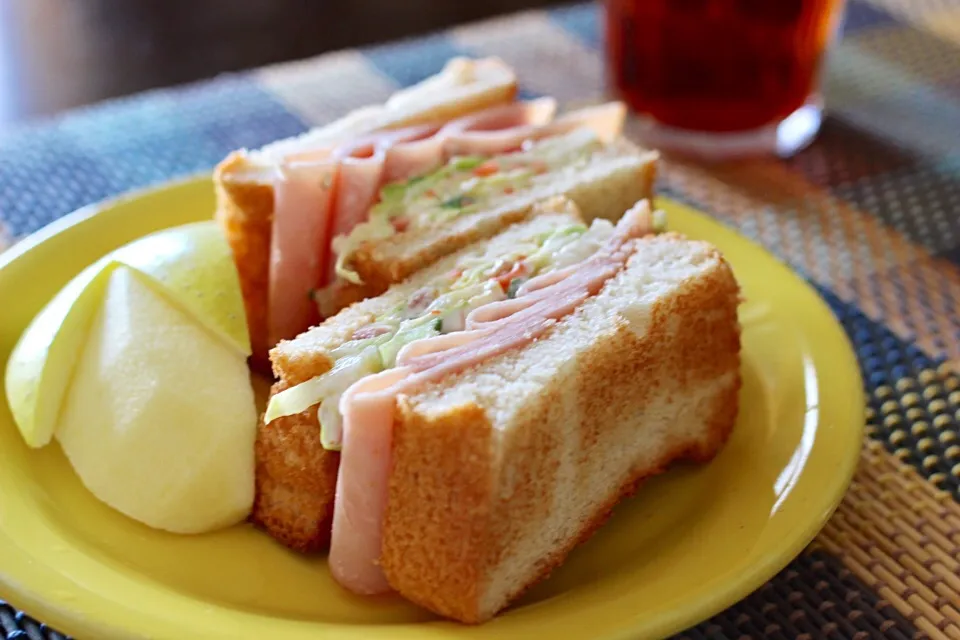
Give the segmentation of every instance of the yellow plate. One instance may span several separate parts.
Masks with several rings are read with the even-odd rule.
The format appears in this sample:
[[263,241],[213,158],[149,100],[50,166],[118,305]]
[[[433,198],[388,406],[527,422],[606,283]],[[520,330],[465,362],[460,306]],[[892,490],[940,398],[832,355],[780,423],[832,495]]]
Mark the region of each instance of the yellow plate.
[[[560,570],[492,622],[472,628],[438,620],[393,596],[371,600],[347,595],[333,583],[323,558],[308,559],[288,552],[248,525],[199,537],[181,537],[148,529],[102,505],[83,488],[57,445],[30,451],[21,440],[5,402],[0,411],[0,597],[62,631],[84,638],[330,638],[579,638],[650,638],[666,636],[708,618],[763,584],[802,550],[829,517],[849,484],[860,450],[864,406],[857,364],[844,333],[816,292],[763,250],[703,215],[663,200],[672,228],[715,242],[731,261],[745,293],[742,410],[732,439],[716,460],[707,466],[678,468],[644,485],[593,538],[576,550]],[[47,300],[79,270],[114,248],[154,230],[209,217],[214,203],[209,179],[202,178],[135,195],[71,215],[0,255],[0,362],[5,362],[20,332]]]

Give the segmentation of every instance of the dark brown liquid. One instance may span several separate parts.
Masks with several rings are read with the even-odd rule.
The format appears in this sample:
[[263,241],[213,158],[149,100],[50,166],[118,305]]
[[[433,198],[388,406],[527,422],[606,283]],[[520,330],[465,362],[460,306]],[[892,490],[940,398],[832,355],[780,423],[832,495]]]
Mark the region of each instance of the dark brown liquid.
[[803,105],[816,84],[824,51],[833,33],[842,0],[607,0],[606,24],[609,65],[613,83],[630,107],[670,126],[694,130],[724,132],[749,130],[779,121]]

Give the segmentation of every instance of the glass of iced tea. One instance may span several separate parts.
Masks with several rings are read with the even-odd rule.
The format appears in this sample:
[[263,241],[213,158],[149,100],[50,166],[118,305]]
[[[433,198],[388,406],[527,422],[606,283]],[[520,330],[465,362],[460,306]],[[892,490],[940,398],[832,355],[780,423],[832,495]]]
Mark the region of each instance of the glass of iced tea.
[[821,73],[825,57],[838,32],[845,0],[606,0],[606,43],[610,84],[640,117],[639,135],[651,146],[710,157],[774,154],[787,157],[808,144],[818,132],[822,116]]

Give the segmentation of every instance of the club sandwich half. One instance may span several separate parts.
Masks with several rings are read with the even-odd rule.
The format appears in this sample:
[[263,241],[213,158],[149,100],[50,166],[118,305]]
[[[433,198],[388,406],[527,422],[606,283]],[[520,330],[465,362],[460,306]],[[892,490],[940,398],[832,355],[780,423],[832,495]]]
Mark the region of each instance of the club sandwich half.
[[739,289],[730,267],[715,247],[664,230],[664,217],[643,198],[622,215],[586,216],[571,198],[555,197],[532,204],[530,212],[486,241],[470,244],[413,273],[378,296],[354,304],[292,340],[281,341],[270,353],[277,381],[257,437],[257,492],[254,519],[277,539],[300,551],[329,547],[329,563],[336,581],[356,593],[373,594],[392,590],[437,614],[472,624],[487,620],[565,560],[571,549],[597,529],[616,504],[642,480],[683,459],[705,463],[717,453],[734,426],[740,383]]

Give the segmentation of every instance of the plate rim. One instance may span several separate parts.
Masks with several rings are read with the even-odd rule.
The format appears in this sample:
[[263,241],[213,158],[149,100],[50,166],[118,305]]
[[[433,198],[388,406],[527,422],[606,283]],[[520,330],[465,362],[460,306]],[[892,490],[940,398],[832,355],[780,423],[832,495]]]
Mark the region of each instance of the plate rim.
[[74,227],[112,208],[162,192],[180,188],[190,187],[205,182],[212,182],[212,173],[202,171],[187,174],[178,178],[125,191],[119,194],[80,207],[54,220],[26,236],[13,238],[13,244],[0,252],[0,270],[5,268],[41,244],[57,236],[68,232]]
[[[862,375],[852,342],[826,301],[809,280],[781,258],[739,231],[695,206],[658,193],[653,200],[681,209],[724,234],[736,236],[738,240],[776,263],[788,276],[809,293],[819,312],[830,318],[830,329],[844,344],[842,356],[845,366],[856,380],[856,396],[851,404],[859,408],[857,421],[844,427],[850,430],[848,439],[856,443],[844,457],[833,487],[819,512],[806,519],[806,526],[798,528],[791,544],[781,547],[779,552],[760,557],[739,574],[741,578],[727,588],[719,589],[700,599],[698,606],[681,608],[662,615],[653,629],[662,636],[676,633],[704,621],[737,603],[767,582],[799,556],[816,537],[837,509],[847,493],[859,464],[866,409]],[[55,237],[70,233],[77,226],[116,207],[147,197],[170,191],[212,185],[212,172],[200,171],[162,182],[130,190],[74,210],[26,236],[15,240],[13,245],[0,253],[0,271]],[[42,590],[15,584],[0,563],[0,599],[37,620],[61,632],[76,636],[110,637],[123,630],[101,619],[92,619],[80,611],[61,606],[43,595]],[[610,640],[633,637],[637,630],[634,624],[625,621],[623,630],[610,636]],[[0,546],[0,559],[9,557],[9,546]],[[260,619],[261,614],[242,613]],[[138,633],[150,633],[145,629],[138,629]],[[17,546],[13,553],[22,552]]]

